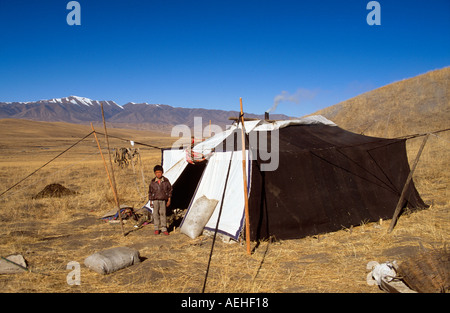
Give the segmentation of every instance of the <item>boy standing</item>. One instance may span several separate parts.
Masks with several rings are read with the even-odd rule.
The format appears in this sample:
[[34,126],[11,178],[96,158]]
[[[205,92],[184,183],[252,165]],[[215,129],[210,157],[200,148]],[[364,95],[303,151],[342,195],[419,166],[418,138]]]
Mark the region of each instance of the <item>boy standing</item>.
[[167,229],[166,210],[166,206],[169,207],[171,202],[172,192],[172,186],[167,178],[163,176],[163,167],[157,164],[154,168],[155,178],[151,182],[149,186],[149,196],[150,204],[153,209],[154,227],[155,231],[155,235],[159,234],[162,231],[164,235],[169,235]]

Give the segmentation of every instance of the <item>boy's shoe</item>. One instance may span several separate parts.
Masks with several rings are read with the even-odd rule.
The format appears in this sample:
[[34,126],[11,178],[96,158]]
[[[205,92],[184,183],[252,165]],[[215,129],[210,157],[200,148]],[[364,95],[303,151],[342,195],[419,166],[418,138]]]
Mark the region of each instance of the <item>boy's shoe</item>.
[[164,231],[163,234],[168,236],[169,235],[168,231]]
[[155,230],[154,233],[155,235],[159,235],[160,233],[160,231],[159,230]]

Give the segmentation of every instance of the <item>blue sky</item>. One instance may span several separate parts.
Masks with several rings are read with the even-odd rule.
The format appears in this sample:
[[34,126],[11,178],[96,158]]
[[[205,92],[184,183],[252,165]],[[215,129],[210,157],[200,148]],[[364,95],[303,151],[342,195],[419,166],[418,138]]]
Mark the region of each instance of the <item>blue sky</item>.
[[244,111],[261,114],[273,105],[275,99],[289,99],[280,102],[275,112],[296,116],[302,116],[387,84],[450,65],[450,0],[394,1],[380,0],[381,12],[381,25],[368,26],[366,19],[371,10],[366,10],[367,0],[277,1],[266,0],[152,1],[79,0],[81,7],[81,25],[69,26],[65,20],[70,11],[66,9],[67,0],[40,1],[0,0],[0,101],[29,101],[77,95],[97,100],[113,100],[122,105],[129,101],[167,104],[177,107],[197,107],[213,109],[239,110],[239,97],[243,97]]

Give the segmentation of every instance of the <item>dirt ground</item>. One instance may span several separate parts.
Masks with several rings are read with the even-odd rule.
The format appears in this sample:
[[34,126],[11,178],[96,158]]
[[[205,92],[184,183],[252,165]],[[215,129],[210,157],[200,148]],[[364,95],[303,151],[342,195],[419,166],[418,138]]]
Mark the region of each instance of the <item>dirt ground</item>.
[[[171,292],[190,293],[202,291],[212,241],[211,237],[202,236],[193,240],[175,230],[169,236],[155,235],[151,224],[135,230],[128,221],[125,225],[126,237],[122,233],[120,225],[102,221],[92,214],[74,214],[68,222],[37,221],[30,224],[21,222],[11,223],[8,231],[2,230],[2,255],[8,253],[21,253],[28,262],[31,272],[6,275],[0,275],[0,286],[4,292]],[[422,246],[429,248],[442,246],[442,230],[434,224],[434,236],[413,235],[408,229],[425,217],[435,223],[443,217],[439,209],[433,207],[428,210],[402,217],[401,225],[391,234],[386,234],[388,222],[362,225],[354,228],[307,238],[277,242],[264,241],[258,245],[251,256],[246,255],[245,245],[237,243],[231,244],[216,240],[206,287],[206,292],[315,292],[369,292],[382,292],[377,288],[366,283],[366,264],[370,261],[402,260],[419,252]],[[86,268],[83,263],[86,257],[98,251],[117,246],[127,246],[139,250],[142,262],[111,274],[102,276]],[[71,260],[81,264],[81,285],[69,285],[66,280],[70,272],[66,266]]]

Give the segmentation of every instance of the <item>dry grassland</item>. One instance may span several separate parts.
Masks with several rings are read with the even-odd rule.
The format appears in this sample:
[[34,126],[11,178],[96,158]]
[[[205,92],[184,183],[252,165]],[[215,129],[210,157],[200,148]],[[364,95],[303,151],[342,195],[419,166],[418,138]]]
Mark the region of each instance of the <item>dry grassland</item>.
[[[98,218],[115,206],[96,143],[90,137],[10,191],[0,198],[0,256],[16,253],[23,254],[32,271],[15,274],[0,275],[0,288],[1,292],[62,293],[160,292],[179,293],[201,292],[212,242],[211,238],[203,236],[193,240],[175,230],[170,236],[155,236],[150,225],[134,231],[132,222],[124,224],[128,235],[123,237],[120,225],[103,222]],[[217,240],[205,292],[284,292],[379,293],[379,289],[366,283],[366,264],[370,261],[402,260],[419,251],[420,244],[426,248],[441,247],[448,242],[450,230],[449,223],[450,137],[447,132],[429,138],[414,178],[416,185],[425,202],[431,205],[429,209],[402,216],[393,232],[387,235],[390,220],[379,223],[365,223],[353,228],[301,239],[276,242],[260,242],[251,256],[246,255],[244,244],[229,244]],[[90,128],[67,124],[56,126],[51,123],[46,123],[28,134],[30,124],[19,129],[18,121],[1,122],[0,193],[90,132]],[[84,259],[95,252],[117,246],[129,246],[139,250],[144,262],[105,276],[92,272],[83,265]],[[146,187],[140,174],[141,167],[120,169],[114,165],[120,202],[138,208],[146,202]],[[154,133],[115,130],[123,137],[159,146],[171,146],[172,138]],[[50,183],[59,183],[79,193],[73,196],[32,200],[32,197]],[[140,146],[146,182],[153,177],[152,166],[160,161],[160,150]],[[81,285],[68,285],[66,278],[70,271],[66,267],[71,260],[81,263]],[[422,138],[417,138],[408,143],[409,159],[413,160]],[[110,140],[111,147],[126,146],[125,142]],[[104,138],[100,136],[101,147],[106,148]]]

